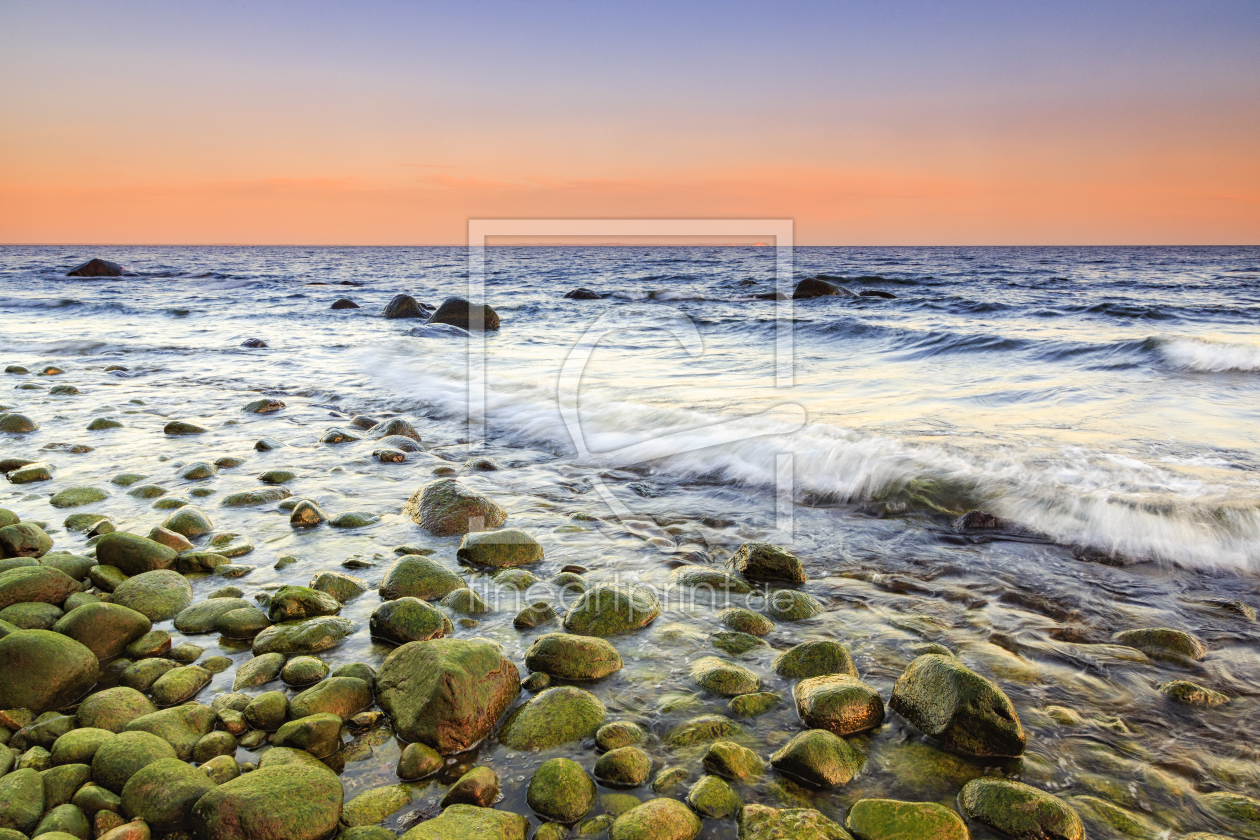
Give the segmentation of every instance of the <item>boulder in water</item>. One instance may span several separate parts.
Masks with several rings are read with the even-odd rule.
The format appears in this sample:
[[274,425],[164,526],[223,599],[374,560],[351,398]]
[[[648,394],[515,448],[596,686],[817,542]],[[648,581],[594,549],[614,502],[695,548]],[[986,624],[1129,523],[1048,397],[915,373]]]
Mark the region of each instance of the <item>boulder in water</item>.
[[339,310],[360,309],[359,305],[347,298],[340,298],[333,303],[330,308],[333,310]]
[[896,299],[896,295],[887,291],[877,290],[865,290],[859,293],[860,297],[876,298],[881,299]]
[[227,840],[256,840],[260,838],[284,838],[288,840],[319,840],[336,833],[343,806],[344,790],[337,775],[317,761],[307,761],[262,767],[216,787],[197,801],[192,810],[192,823],[199,836]]
[[567,299],[582,300],[588,300],[601,299],[605,296],[599,293],[584,287],[580,287],[565,294],[563,297]]
[[17,630],[0,638],[0,685],[0,709],[28,709],[39,712],[60,708],[82,697],[96,683],[100,672],[97,658],[88,647],[64,635],[49,630]]
[[1027,737],[1011,701],[995,684],[970,670],[955,658],[939,654],[926,654],[914,660],[894,685],[889,706],[923,733],[935,739],[948,750],[964,755],[983,757],[1018,757],[1023,753]]
[[426,530],[437,536],[461,535],[476,531],[499,527],[507,518],[506,511],[491,499],[468,488],[454,479],[439,479],[428,484],[412,495],[403,508],[403,513]]
[[240,346],[246,348],[258,349],[267,348],[268,344],[261,339],[255,338],[249,338],[242,342]]
[[447,324],[469,331],[494,331],[500,329],[500,319],[496,312],[487,304],[475,305],[462,298],[452,297],[446,299],[429,318],[427,324]]
[[123,275],[124,269],[119,264],[98,258],[93,258],[70,270],[66,276],[71,277],[115,277]]
[[797,283],[792,296],[794,300],[807,299],[828,296],[855,296],[851,292],[820,278],[807,278]]
[[383,310],[381,316],[387,319],[412,319],[427,318],[429,313],[411,296],[404,294],[399,294],[392,299]]
[[964,786],[958,798],[963,814],[970,819],[1007,836],[1020,838],[1029,837],[1052,838],[1056,840],[1084,840],[1086,835],[1081,818],[1074,809],[1058,797],[1023,783],[993,778],[974,779]]

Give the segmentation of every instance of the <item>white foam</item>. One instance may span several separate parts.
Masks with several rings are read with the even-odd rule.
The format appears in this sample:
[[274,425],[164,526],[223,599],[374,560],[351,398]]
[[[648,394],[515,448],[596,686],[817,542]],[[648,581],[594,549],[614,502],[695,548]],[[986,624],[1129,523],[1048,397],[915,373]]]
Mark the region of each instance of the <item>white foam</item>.
[[1201,338],[1183,337],[1174,337],[1160,339],[1159,352],[1167,362],[1180,369],[1196,372],[1251,372],[1260,371],[1260,346],[1255,345],[1216,341]]

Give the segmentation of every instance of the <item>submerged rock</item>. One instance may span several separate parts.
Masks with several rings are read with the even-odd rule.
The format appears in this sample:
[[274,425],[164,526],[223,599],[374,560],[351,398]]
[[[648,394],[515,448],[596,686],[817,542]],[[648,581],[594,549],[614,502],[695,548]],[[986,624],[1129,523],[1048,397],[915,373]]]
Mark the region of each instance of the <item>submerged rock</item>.
[[340,298],[331,305],[330,309],[336,310],[360,309],[359,305],[347,298]]
[[1076,811],[1060,798],[1025,784],[1001,779],[984,778],[967,782],[959,795],[959,804],[965,816],[1005,835],[1015,838],[1044,838],[1048,840],[1084,840],[1086,835],[1082,821]]
[[1228,703],[1230,698],[1224,694],[1186,680],[1177,680],[1166,683],[1160,687],[1160,692],[1173,701],[1183,705],[1199,707],[1213,707]]
[[774,661],[774,671],[782,677],[801,679],[832,674],[844,674],[856,678],[858,674],[850,653],[842,644],[828,640],[818,640],[798,644],[781,655]]
[[923,733],[935,739],[949,750],[965,755],[984,757],[1017,757],[1023,753],[1027,737],[1012,703],[995,684],[968,669],[955,658],[938,654],[928,654],[914,659],[895,685],[888,705]]
[[1186,632],[1169,628],[1147,628],[1119,632],[1112,637],[1114,642],[1141,650],[1154,658],[1168,658],[1169,654],[1188,658],[1192,660],[1203,660],[1207,654],[1206,646],[1197,638]]
[[483,531],[465,534],[456,553],[458,559],[470,565],[483,566],[500,569],[516,567],[540,562],[544,556],[543,548],[534,537],[515,528],[496,531]]
[[798,714],[803,722],[812,729],[824,729],[840,736],[846,736],[871,729],[883,723],[885,715],[883,702],[878,692],[855,677],[843,673],[804,679],[795,686],[794,693]]
[[379,588],[380,598],[390,600],[405,597],[412,597],[428,601],[438,600],[451,592],[466,587],[465,581],[458,575],[436,561],[417,555],[405,555],[391,566]]
[[854,293],[820,278],[807,278],[798,282],[794,289],[792,296],[794,300],[809,299],[827,296],[839,296],[854,297]]
[[742,666],[721,659],[717,657],[710,656],[701,658],[691,665],[691,679],[702,687],[714,693],[728,697],[754,693],[760,689],[760,680],[753,672]]
[[435,639],[431,641],[408,643],[394,650],[381,666],[377,674],[376,689],[379,704],[393,719],[396,730],[403,738],[428,744],[444,755],[466,751],[482,741],[491,731],[495,723],[520,692],[518,670],[493,644],[480,640]]
[[405,294],[398,294],[382,309],[381,316],[387,319],[409,319],[428,318],[429,312],[418,303],[415,298]]
[[403,508],[403,513],[426,530],[437,536],[459,535],[499,527],[507,518],[506,511],[489,498],[466,487],[455,479],[439,479],[428,484],[412,495]]
[[601,299],[605,296],[584,287],[580,287],[565,294],[563,297],[567,299],[582,300],[590,300]]
[[825,609],[821,603],[807,593],[793,590],[780,589],[773,592],[766,598],[766,610],[776,619],[783,621],[799,621],[815,617],[823,613]]

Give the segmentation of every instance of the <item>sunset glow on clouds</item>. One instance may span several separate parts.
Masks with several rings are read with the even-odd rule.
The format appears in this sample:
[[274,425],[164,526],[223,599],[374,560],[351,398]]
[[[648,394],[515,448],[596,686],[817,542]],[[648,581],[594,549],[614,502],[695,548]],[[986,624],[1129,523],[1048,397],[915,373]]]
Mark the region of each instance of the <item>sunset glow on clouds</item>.
[[484,0],[463,4],[216,4],[211,11],[159,4],[6,3],[0,10],[0,242],[425,244],[463,242],[470,217],[770,217],[795,219],[798,242],[817,244],[1255,243],[1260,240],[1260,6],[1253,3],[1080,2],[1047,9],[1007,3],[821,4],[602,4],[532,0]]

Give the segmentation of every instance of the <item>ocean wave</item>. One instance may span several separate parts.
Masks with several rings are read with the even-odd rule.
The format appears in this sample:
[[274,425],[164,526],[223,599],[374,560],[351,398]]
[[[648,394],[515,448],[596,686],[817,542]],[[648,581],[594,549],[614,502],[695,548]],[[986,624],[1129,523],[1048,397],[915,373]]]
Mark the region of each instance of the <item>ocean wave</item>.
[[0,300],[0,309],[54,309],[65,308],[84,305],[82,301],[73,298],[45,299],[33,299],[9,298]]
[[1241,344],[1189,337],[1161,337],[1153,340],[1153,346],[1167,363],[1179,369],[1194,372],[1260,372],[1260,345]]

